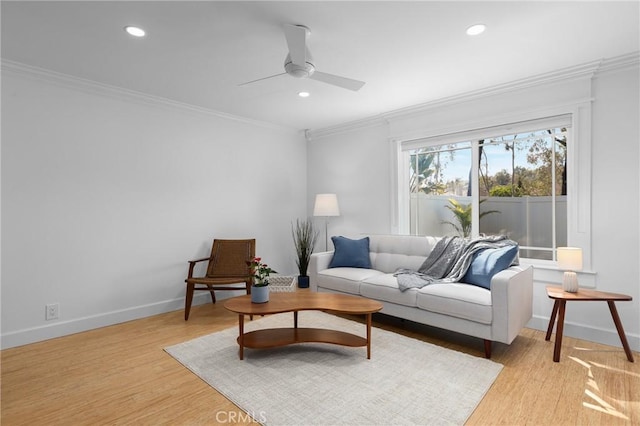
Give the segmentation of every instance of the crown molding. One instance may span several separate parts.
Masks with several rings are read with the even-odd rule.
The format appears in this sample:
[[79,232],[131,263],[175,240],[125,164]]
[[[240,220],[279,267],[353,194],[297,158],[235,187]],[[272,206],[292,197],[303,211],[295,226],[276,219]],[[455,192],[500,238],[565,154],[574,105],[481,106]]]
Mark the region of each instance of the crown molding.
[[422,104],[392,111],[384,115],[386,119],[390,121],[399,118],[405,118],[409,116],[422,113],[429,110],[446,106],[453,105],[478,99],[537,86],[571,80],[576,80],[585,78],[590,79],[594,76],[602,61],[593,61],[588,63],[572,67],[565,68],[510,82],[436,100]]
[[337,134],[346,133],[350,131],[374,127],[387,123],[387,120],[381,115],[379,116],[373,116],[362,119],[315,130],[306,130],[305,135],[308,142],[315,140],[331,136]]
[[599,75],[611,72],[615,72],[623,70],[629,69],[640,66],[640,51],[632,52],[631,53],[613,58],[603,60],[597,72],[596,77]]
[[9,60],[2,58],[1,63],[1,73],[7,73],[58,85],[96,95],[112,97],[125,101],[141,102],[150,105],[168,107],[199,114],[235,121],[254,126],[281,131],[300,133],[298,129],[275,124],[234,115],[203,107],[185,103],[167,98],[148,94],[79,77],[43,68]]
[[565,68],[546,73],[493,86],[416,105],[391,111],[375,116],[353,121],[330,127],[306,131],[307,140],[317,139],[351,131],[361,128],[365,128],[422,113],[433,109],[509,92],[527,88],[570,80],[589,79],[595,78],[599,73],[613,71],[637,66],[640,62],[640,51],[612,58],[593,61],[575,66]]

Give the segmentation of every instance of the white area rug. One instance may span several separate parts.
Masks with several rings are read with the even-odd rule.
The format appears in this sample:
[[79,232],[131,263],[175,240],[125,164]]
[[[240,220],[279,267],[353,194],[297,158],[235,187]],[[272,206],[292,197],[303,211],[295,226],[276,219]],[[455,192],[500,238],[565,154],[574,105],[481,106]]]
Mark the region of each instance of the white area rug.
[[[268,349],[245,349],[243,362],[238,359],[237,328],[235,327],[164,349],[173,357],[261,423],[271,425],[368,425],[415,424],[424,425],[463,424],[481,400],[502,369],[501,364],[447,349],[373,327],[371,360],[366,359],[366,347],[355,348],[311,343]],[[365,325],[321,312],[304,311],[299,313],[299,327],[319,327],[341,330],[366,336]],[[290,327],[293,323],[293,313],[286,313],[245,322],[245,331],[261,328]]]

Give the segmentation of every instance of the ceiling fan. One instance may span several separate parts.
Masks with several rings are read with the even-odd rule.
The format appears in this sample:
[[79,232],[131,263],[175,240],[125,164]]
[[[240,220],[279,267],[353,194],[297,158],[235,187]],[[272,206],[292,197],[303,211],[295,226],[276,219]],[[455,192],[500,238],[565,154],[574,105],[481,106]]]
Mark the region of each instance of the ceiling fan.
[[310,34],[309,28],[301,25],[284,24],[284,29],[285,35],[289,50],[284,62],[285,73],[281,73],[267,77],[254,80],[240,84],[242,86],[287,74],[297,78],[308,78],[357,92],[365,83],[360,81],[322,72],[316,70],[313,58],[307,46],[307,38]]

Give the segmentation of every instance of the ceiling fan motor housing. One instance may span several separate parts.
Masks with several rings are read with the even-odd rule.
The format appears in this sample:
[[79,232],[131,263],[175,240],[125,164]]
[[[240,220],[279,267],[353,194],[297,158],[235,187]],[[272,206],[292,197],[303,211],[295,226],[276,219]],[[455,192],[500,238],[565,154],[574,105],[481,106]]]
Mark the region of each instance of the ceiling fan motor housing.
[[[286,74],[299,79],[304,79],[308,78],[328,84],[354,91],[358,91],[365,83],[361,81],[351,79],[319,71],[316,70],[313,58],[307,46],[307,38],[310,34],[310,30],[306,27],[302,25],[298,25],[284,24],[284,30],[289,52],[284,61],[284,66]],[[242,85],[279,76],[284,74],[278,74],[273,76],[251,81]]]
[[307,48],[306,61],[304,65],[294,64],[291,59],[290,54],[287,55],[284,65],[286,73],[294,77],[299,78],[306,78],[311,76],[315,71],[315,66],[311,61],[313,60],[310,53]]

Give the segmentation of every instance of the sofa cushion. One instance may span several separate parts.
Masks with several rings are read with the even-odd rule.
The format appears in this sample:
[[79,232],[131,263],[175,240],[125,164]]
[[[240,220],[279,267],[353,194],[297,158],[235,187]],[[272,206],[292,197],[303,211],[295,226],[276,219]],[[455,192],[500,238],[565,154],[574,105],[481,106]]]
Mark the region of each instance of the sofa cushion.
[[335,249],[333,257],[328,268],[346,267],[359,268],[371,268],[371,263],[369,253],[369,236],[358,240],[354,240],[341,236],[333,236],[332,240]]
[[397,280],[392,274],[382,274],[369,277],[363,280],[360,286],[360,294],[365,297],[381,301],[385,301],[406,306],[417,307],[417,289],[410,289],[403,292],[399,291]]
[[430,237],[407,235],[372,235],[370,238],[370,255],[372,263],[372,268],[388,273],[392,273],[401,268],[406,269],[417,270],[424,261],[437,242],[438,238]]
[[316,285],[321,288],[350,293],[359,295],[360,291],[361,281],[377,275],[383,275],[383,273],[372,269],[339,267],[328,269],[318,272]]
[[491,279],[497,273],[509,267],[515,259],[518,253],[518,245],[508,246],[496,249],[484,249],[475,254],[471,264],[465,275],[461,281],[468,284],[471,284],[490,289]]
[[478,286],[461,283],[436,283],[425,286],[417,291],[417,306],[425,310],[486,324],[491,324],[492,320],[492,305],[491,292],[487,289]]

